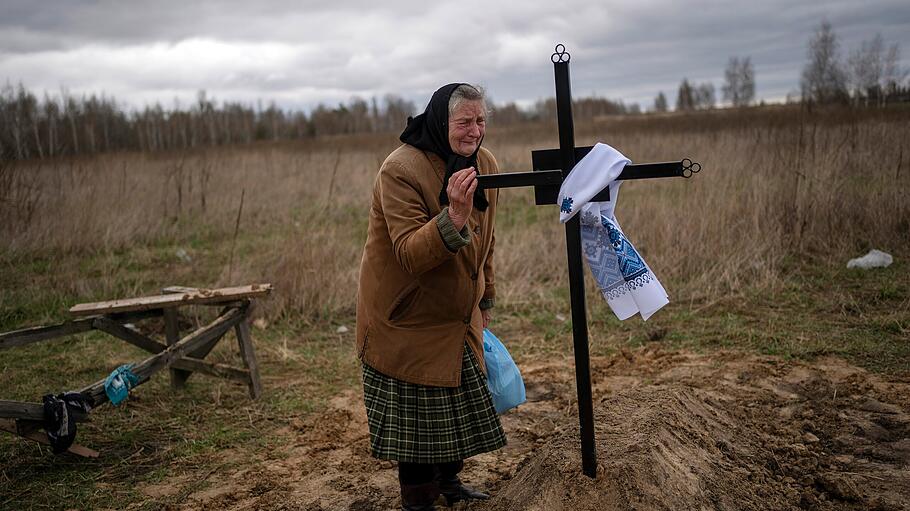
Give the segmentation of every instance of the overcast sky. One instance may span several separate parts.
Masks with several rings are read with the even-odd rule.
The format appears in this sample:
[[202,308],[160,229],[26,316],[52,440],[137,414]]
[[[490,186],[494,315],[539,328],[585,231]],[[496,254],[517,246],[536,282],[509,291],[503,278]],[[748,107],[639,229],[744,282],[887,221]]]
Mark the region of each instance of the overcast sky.
[[170,107],[176,97],[185,106],[204,88],[217,100],[275,101],[283,107],[308,109],[320,102],[332,104],[358,96],[366,98],[392,93],[412,99],[422,108],[435,87],[456,80],[483,84],[497,103],[516,101],[524,104],[553,95],[551,54],[556,43],[564,43],[572,56],[573,96],[599,95],[651,108],[655,95],[663,90],[673,106],[678,85],[684,76],[697,83],[712,81],[720,97],[724,68],[730,56],[750,56],[755,68],[758,98],[777,102],[798,88],[799,75],[806,58],[806,43],[823,18],[829,21],[840,39],[842,56],[879,32],[887,44],[899,43],[904,67],[910,67],[910,0],[760,0],[740,1],[673,0],[602,1],[548,0],[443,2],[266,0],[224,1],[197,0],[109,1],[0,0],[0,82],[21,82],[33,91],[56,93],[63,86],[73,93],[104,92],[137,108],[157,100]]

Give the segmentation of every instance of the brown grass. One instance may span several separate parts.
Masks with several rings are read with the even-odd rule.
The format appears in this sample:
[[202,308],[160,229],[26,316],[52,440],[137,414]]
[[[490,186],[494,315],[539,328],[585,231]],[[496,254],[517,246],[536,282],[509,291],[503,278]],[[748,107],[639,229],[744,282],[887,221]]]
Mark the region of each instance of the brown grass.
[[[123,406],[94,412],[92,422],[80,426],[79,442],[104,452],[99,460],[66,460],[33,443],[0,434],[0,509],[162,508],[231,484],[214,476],[228,473],[253,483],[236,485],[236,493],[273,499],[284,494],[260,485],[255,475],[307,440],[300,426],[341,391],[356,389],[361,371],[351,348],[353,332],[336,333],[337,324],[351,325],[371,184],[382,158],[397,144],[394,136],[359,136],[157,155],[127,154],[45,162],[0,163],[0,331],[61,320],[75,302],[151,293],[168,284],[206,286],[257,281],[274,281],[277,293],[261,304],[269,326],[253,331],[266,393],[260,401],[248,402],[245,387],[233,382],[193,377],[189,387],[176,395],[165,378],[152,379]],[[595,357],[617,352],[616,374],[628,375],[630,364],[651,375],[646,359],[663,350],[720,350],[707,358],[713,366],[729,359],[726,349],[741,349],[782,358],[843,357],[871,370],[910,375],[910,307],[908,194],[907,113],[899,110],[801,113],[783,108],[680,116],[610,118],[576,127],[580,144],[606,140],[639,162],[687,157],[703,162],[705,170],[694,179],[626,183],[617,212],[623,225],[671,293],[674,302],[648,322],[616,320],[588,285],[591,354]],[[540,360],[571,367],[572,336],[569,322],[563,229],[553,207],[537,207],[529,190],[505,190],[497,222],[497,272],[499,295],[494,327],[521,365]],[[37,400],[38,396],[90,384],[118,365],[146,356],[137,348],[95,333],[0,351],[5,399]],[[531,149],[555,146],[555,126],[543,124],[491,130],[486,141],[506,171],[528,169]],[[846,270],[843,262],[873,246],[896,254],[896,264],[882,271]],[[207,359],[239,365],[234,343],[223,341]],[[160,485],[175,487],[176,494],[151,496],[143,490]],[[198,323],[207,312],[188,308],[182,319]],[[152,335],[161,335],[161,321],[140,324]],[[595,394],[614,385],[595,376]],[[241,195],[244,209],[234,237]],[[313,469],[309,452],[300,469]]]
[[[398,144],[393,135],[363,135],[154,155],[127,153],[92,158],[5,164],[0,170],[0,252],[7,263],[40,254],[62,261],[92,257],[111,258],[140,246],[168,250],[184,246],[197,265],[208,265],[209,271],[175,272],[169,276],[211,280],[194,285],[214,285],[265,280],[275,282],[277,293],[264,310],[271,318],[316,318],[352,312],[373,178],[384,156]],[[910,245],[910,154],[905,150],[910,130],[906,111],[865,112],[805,112],[799,110],[757,109],[744,112],[716,112],[692,116],[609,118],[577,126],[578,144],[607,141],[637,162],[692,158],[705,168],[697,178],[625,183],[616,216],[676,299],[699,300],[738,289],[776,285],[787,258],[846,259],[873,247],[900,252]],[[497,224],[497,273],[502,304],[550,303],[555,281],[563,285],[565,257],[563,228],[556,220],[555,208],[534,206],[530,190],[505,190]],[[550,123],[489,130],[486,142],[506,172],[530,169],[530,149],[555,147],[556,131]],[[70,295],[102,296],[123,288],[113,284],[119,277],[116,263],[108,273],[76,279],[80,264],[72,263],[69,276],[44,283]],[[232,279],[228,274],[228,261],[241,193],[245,196]]]

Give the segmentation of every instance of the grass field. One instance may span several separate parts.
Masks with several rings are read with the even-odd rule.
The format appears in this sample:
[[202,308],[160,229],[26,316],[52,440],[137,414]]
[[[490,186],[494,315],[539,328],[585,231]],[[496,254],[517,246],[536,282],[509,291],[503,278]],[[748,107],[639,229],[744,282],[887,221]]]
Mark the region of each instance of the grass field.
[[[79,432],[79,442],[104,452],[97,461],[53,456],[46,447],[0,435],[0,509],[158,508],[181,499],[181,493],[150,500],[136,485],[189,474],[200,481],[182,492],[206,485],[203,475],[227,469],[219,452],[268,452],[285,438],[277,433],[322,408],[335,393],[358,386],[359,367],[352,350],[356,283],[372,179],[385,155],[398,144],[392,135],[363,135],[161,154],[106,154],[95,158],[0,164],[0,331],[64,320],[66,309],[75,303],[154,293],[168,285],[213,286],[272,281],[277,291],[262,305],[254,335],[266,390],[262,401],[249,402],[241,385],[194,376],[186,392],[174,393],[163,376],[138,389],[124,407],[99,409]],[[808,112],[782,108],[660,117],[607,118],[576,127],[578,144],[607,141],[638,162],[692,158],[705,168],[695,179],[624,183],[616,216],[671,294],[671,304],[648,322],[618,322],[587,281],[592,353],[598,356],[648,345],[688,351],[739,350],[806,360],[833,354],[872,371],[910,376],[910,150],[910,110]],[[572,352],[564,240],[555,207],[535,207],[530,190],[503,191],[497,224],[497,303],[493,328],[520,360]],[[73,389],[99,379],[117,365],[142,358],[141,350],[99,335],[87,334],[0,352],[4,399],[38,401],[43,394]],[[505,172],[530,169],[530,150],[555,146],[555,127],[545,124],[495,129],[495,120],[485,140]],[[847,270],[844,263],[874,247],[895,256],[892,267],[871,271]],[[227,363],[238,356],[222,345],[210,357]]]

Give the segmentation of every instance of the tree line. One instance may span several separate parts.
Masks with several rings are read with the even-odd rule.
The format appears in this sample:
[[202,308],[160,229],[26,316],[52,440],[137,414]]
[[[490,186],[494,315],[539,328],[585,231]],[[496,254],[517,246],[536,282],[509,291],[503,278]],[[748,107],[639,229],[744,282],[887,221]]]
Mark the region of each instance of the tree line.
[[91,94],[78,97],[63,91],[55,97],[45,93],[41,99],[20,84],[15,87],[7,83],[0,91],[0,158],[23,159],[85,154],[123,150],[155,151],[247,143],[257,140],[279,140],[310,137],[319,135],[389,130],[400,125],[416,109],[413,103],[392,94],[370,102],[357,98],[331,109],[321,104],[308,115],[301,111],[285,110],[272,103],[265,107],[227,101],[219,104],[204,91],[198,93],[195,103],[184,108],[177,105],[167,110],[159,103],[137,110],[129,110],[111,96]]
[[[871,40],[864,40],[844,58],[840,52],[840,43],[830,23],[823,20],[807,45],[807,60],[801,72],[799,99],[805,104],[826,104],[837,103],[861,106],[883,106],[889,103],[910,101],[910,86],[905,83],[910,72],[900,65],[900,47],[897,42],[887,46],[881,34],[876,34]],[[755,73],[750,57],[731,56],[724,71],[724,83],[721,90],[723,99],[734,107],[744,107],[752,104],[755,97]],[[684,78],[679,86],[676,101],[676,111],[687,111],[714,108],[716,102],[714,85],[710,82],[695,84]],[[670,110],[667,98],[661,90],[655,98],[653,111],[664,112]]]
[[[366,100],[356,97],[335,107],[320,104],[310,112],[283,109],[272,103],[265,107],[227,101],[218,103],[204,91],[200,91],[193,105],[166,109],[159,103],[131,111],[111,96],[94,94],[77,97],[64,90],[54,96],[46,93],[40,98],[20,84],[15,87],[8,83],[0,89],[0,159],[24,159],[86,154],[124,150],[155,151],[247,143],[260,140],[292,140],[324,135],[399,131],[404,128],[407,118],[417,112],[413,102],[394,95]],[[530,109],[521,109],[514,102],[493,109],[497,125],[530,122],[543,118],[555,118],[555,99],[538,100]],[[593,97],[574,100],[575,117],[582,119],[614,114],[639,113],[638,105],[626,106],[620,101]]]

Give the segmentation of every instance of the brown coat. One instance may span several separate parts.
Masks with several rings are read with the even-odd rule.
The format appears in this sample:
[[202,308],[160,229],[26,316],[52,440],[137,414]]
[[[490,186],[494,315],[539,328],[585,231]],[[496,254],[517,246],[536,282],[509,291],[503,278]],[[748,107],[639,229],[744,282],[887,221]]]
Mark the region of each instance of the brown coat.
[[[453,253],[446,246],[437,227],[437,217],[441,211],[439,196],[446,167],[437,155],[404,144],[388,156],[382,165],[374,184],[367,236],[361,265],[357,312],[356,346],[361,360],[380,372],[400,380],[423,385],[454,387],[460,385],[463,345],[467,342],[483,369],[481,299],[493,298],[495,293],[492,260],[494,243],[493,224],[499,191],[492,189],[486,191],[490,205],[485,212],[474,211],[466,224],[471,242]],[[498,165],[490,152],[482,147],[478,154],[478,168],[481,174],[498,173]]]

